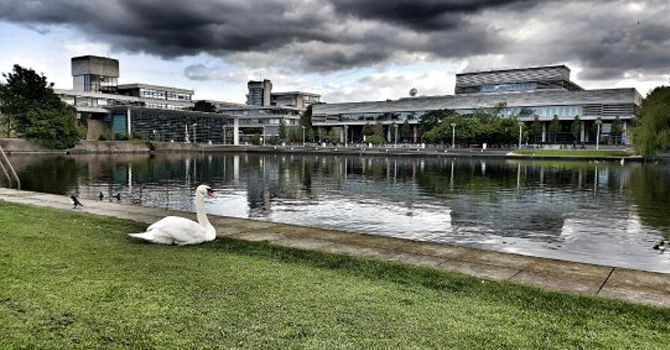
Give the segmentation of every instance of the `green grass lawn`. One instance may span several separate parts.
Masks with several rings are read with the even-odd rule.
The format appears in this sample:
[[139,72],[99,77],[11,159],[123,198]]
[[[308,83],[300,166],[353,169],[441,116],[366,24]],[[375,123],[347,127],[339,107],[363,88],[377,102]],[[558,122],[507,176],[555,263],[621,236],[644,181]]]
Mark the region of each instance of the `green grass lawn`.
[[623,150],[596,150],[592,149],[584,150],[564,150],[542,149],[521,149],[519,150],[515,150],[514,153],[520,155],[554,156],[571,156],[594,157],[625,157],[634,156],[635,154],[631,152]]
[[667,349],[670,345],[670,311],[596,298],[580,297],[409,266],[226,239],[190,247],[162,246],[137,243],[128,239],[125,233],[142,231],[147,225],[85,214],[10,204],[0,202],[0,349],[124,348],[143,349],[237,348],[242,349],[518,349]]

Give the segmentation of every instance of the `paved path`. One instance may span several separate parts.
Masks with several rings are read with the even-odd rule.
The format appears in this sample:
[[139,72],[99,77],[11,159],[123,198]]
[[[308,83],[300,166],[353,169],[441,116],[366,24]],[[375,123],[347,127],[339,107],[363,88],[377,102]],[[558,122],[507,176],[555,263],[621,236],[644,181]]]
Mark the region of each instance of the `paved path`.
[[[275,245],[381,259],[388,261],[405,263],[447,271],[452,271],[493,280],[502,280],[554,290],[578,294],[593,295],[670,308],[670,274],[665,274],[539,258],[438,244],[375,236],[245,219],[215,216],[209,218],[220,236],[252,241],[266,241]],[[194,213],[119,204],[103,201],[83,201],[84,207],[77,210],[94,214],[133,220],[146,223],[152,223],[167,215],[178,215],[195,219]],[[71,210],[70,199],[64,196],[0,188],[0,200],[16,203]]]

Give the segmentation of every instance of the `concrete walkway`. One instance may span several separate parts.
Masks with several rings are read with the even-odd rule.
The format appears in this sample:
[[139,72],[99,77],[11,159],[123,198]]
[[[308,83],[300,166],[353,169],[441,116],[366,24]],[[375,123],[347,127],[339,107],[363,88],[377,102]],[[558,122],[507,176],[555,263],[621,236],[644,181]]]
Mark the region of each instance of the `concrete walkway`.
[[[266,241],[275,245],[333,253],[375,258],[387,261],[406,263],[440,270],[457,272],[487,279],[508,281],[553,290],[586,295],[593,295],[670,308],[670,274],[665,274],[539,258],[438,244],[306,227],[245,219],[215,216],[209,218],[220,236],[252,241]],[[196,219],[194,213],[119,204],[105,201],[82,200],[84,207],[76,210],[93,214],[133,220],[150,224],[170,214]],[[70,199],[64,196],[0,188],[0,199],[8,202],[71,210]]]

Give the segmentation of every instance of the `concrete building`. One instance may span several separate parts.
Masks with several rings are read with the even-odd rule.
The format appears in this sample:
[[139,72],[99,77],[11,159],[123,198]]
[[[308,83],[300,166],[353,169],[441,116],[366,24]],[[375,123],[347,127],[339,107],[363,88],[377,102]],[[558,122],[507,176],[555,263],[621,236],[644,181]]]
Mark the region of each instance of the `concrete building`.
[[271,80],[266,79],[261,81],[248,81],[247,105],[222,104],[216,104],[218,113],[233,116],[239,118],[239,124],[242,140],[248,140],[254,135],[260,135],[266,139],[270,137],[274,138],[279,136],[279,127],[283,119],[287,127],[298,127],[301,114],[312,104],[320,103],[320,94],[299,91],[279,92],[273,93]]
[[261,81],[249,81],[248,84],[247,105],[256,106],[271,106],[271,97],[272,85],[271,80],[265,79]]
[[194,105],[193,90],[173,87],[138,83],[118,85],[119,61],[115,59],[93,56],[81,56],[72,59],[73,90],[57,89],[53,90],[62,100],[76,108],[79,118],[87,127],[87,139],[94,140],[101,138],[107,139],[141,137],[145,139],[180,142],[204,142],[238,144],[238,122],[235,117],[213,113],[194,112],[190,110]]
[[[465,116],[471,115],[476,109],[486,109],[493,108],[500,103],[507,103],[503,113],[506,117],[516,117],[525,123],[530,123],[537,118],[542,124],[542,142],[548,142],[548,125],[554,116],[558,116],[562,129],[557,142],[595,142],[595,135],[590,128],[599,118],[602,122],[601,142],[608,139],[612,121],[618,118],[623,122],[624,134],[622,138],[625,143],[629,141],[628,132],[629,124],[642,100],[641,95],[633,88],[600,89],[586,90],[570,80],[570,69],[565,66],[547,66],[526,68],[464,73],[456,75],[455,95],[400,98],[396,100],[320,104],[313,106],[313,124],[317,129],[317,135],[322,135],[334,127],[342,142],[359,142],[363,140],[362,129],[365,124],[380,121],[386,128],[388,142],[392,139],[387,127],[393,124],[399,125],[407,121],[412,127],[411,143],[420,141],[420,135],[417,135],[416,127],[422,115],[429,111],[448,109]],[[582,133],[578,140],[573,140],[568,128],[578,115],[582,123]]]
[[71,59],[71,70],[73,78],[73,90],[78,91],[91,92],[116,93],[117,82],[119,75],[119,61],[115,59],[93,56],[85,56],[75,57]]

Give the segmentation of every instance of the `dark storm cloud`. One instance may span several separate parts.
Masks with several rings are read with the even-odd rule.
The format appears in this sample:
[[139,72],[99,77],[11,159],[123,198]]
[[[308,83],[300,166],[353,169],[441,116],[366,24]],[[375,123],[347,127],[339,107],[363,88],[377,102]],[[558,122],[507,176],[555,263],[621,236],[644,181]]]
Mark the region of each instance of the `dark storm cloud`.
[[[0,0],[0,20],[23,24],[41,31],[52,26],[65,26],[76,29],[92,40],[111,44],[116,51],[143,52],[168,58],[206,53],[252,67],[279,67],[298,71],[321,72],[366,67],[418,54],[427,59],[467,59],[474,68],[494,68],[496,64],[510,66],[562,63],[577,64],[585,69],[579,77],[595,80],[623,76],[668,73],[667,63],[670,59],[670,7],[665,0],[640,0],[633,4],[622,0],[582,1],[498,0],[279,0],[250,1],[246,0],[204,0],[193,2],[178,0]],[[184,73],[193,79],[220,79],[220,72],[195,67]],[[519,27],[526,31],[519,35]]]
[[475,13],[485,9],[494,8],[500,6],[513,5],[521,3],[531,5],[539,0],[426,0],[422,1],[408,0],[374,0],[370,1],[350,0],[333,0],[332,2],[337,12],[360,18],[370,18],[406,26],[418,30],[440,30],[456,28],[463,25],[463,15]]
[[[30,25],[62,25],[78,28],[92,39],[111,43],[115,49],[133,52],[145,52],[168,58],[205,52],[224,58],[239,54],[262,54],[269,62],[273,56],[295,53],[293,63],[300,69],[310,71],[347,69],[383,62],[399,52],[440,52],[445,50],[438,45],[444,38],[468,38],[467,45],[451,46],[448,56],[457,57],[485,53],[495,32],[490,32],[483,26],[469,23],[457,15],[464,13],[473,13],[489,4],[496,6],[514,1],[475,1],[473,5],[466,1],[448,1],[444,3],[432,0],[414,1],[394,1],[389,7],[380,2],[369,2],[369,8],[358,2],[318,0],[314,1],[285,1],[277,0],[255,1],[231,0],[189,2],[181,0],[124,0],[110,1],[78,0],[24,1],[0,0],[0,19]],[[249,55],[249,64],[268,64],[258,55]],[[425,28],[444,30],[440,33],[424,33]],[[404,27],[404,22],[415,29],[408,32]],[[373,6],[383,10],[376,16]],[[320,50],[309,50],[316,45]],[[409,40],[403,36],[415,36]]]

